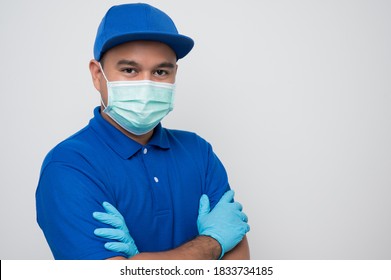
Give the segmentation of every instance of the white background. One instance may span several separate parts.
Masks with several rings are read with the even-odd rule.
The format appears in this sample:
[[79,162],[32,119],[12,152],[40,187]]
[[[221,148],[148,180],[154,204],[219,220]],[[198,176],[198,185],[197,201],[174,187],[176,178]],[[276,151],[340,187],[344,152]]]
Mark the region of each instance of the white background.
[[[248,235],[253,259],[391,259],[391,29],[391,0],[353,0],[307,1],[303,0],[191,1],[146,1],[163,10],[173,18],[180,32],[195,39],[195,49],[179,65],[176,107],[163,123],[166,127],[194,131],[209,141],[226,167],[231,184],[250,219],[251,230]],[[92,116],[93,108],[99,104],[99,96],[93,87],[88,68],[97,27],[108,8],[124,1],[48,1],[0,1],[0,63],[1,121],[0,154],[1,204],[0,259],[51,259],[52,255],[35,220],[35,191],[43,158],[52,147],[86,125]]]

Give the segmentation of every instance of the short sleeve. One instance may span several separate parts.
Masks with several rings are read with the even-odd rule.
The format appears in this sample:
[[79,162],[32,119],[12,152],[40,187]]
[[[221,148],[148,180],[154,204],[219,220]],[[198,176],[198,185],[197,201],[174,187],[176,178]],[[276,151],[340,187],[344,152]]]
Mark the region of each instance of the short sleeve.
[[102,227],[102,224],[95,220],[92,216],[93,211],[104,211],[101,205],[103,201],[110,201],[110,194],[105,188],[104,184],[86,168],[82,171],[74,166],[70,163],[58,162],[49,162],[42,170],[36,194],[36,199],[37,221],[44,233],[55,259],[69,259],[73,260],[82,259],[104,259],[121,255],[104,249],[104,243],[108,241],[95,236],[93,232],[97,228]]
[[201,145],[203,145],[206,151],[205,156],[206,154],[205,173],[205,192],[209,197],[211,209],[215,206],[226,191],[230,190],[230,187],[226,170],[218,157],[214,152],[212,147],[209,143],[202,139]]

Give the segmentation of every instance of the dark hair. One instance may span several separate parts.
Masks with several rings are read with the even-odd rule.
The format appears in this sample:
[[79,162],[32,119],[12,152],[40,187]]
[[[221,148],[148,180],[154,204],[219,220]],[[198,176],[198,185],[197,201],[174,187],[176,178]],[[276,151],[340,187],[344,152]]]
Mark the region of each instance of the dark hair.
[[101,64],[102,70],[104,68],[104,64],[105,56],[106,53],[105,53],[101,55],[101,60],[100,58],[99,63]]

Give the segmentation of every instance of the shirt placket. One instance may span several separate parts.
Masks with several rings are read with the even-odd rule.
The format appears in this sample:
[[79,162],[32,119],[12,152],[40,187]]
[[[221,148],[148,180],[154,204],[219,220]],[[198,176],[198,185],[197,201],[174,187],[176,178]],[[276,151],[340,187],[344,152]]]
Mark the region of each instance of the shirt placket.
[[171,200],[170,196],[168,183],[167,172],[162,155],[162,151],[157,150],[150,146],[146,146],[142,148],[142,158],[146,172],[150,188],[153,195],[155,210],[157,212],[162,212],[170,210]]

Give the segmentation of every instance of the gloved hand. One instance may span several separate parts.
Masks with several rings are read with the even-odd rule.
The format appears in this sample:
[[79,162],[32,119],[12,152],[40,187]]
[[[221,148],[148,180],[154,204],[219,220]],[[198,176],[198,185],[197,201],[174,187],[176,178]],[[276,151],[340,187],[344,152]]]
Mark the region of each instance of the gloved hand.
[[204,194],[200,197],[199,213],[197,223],[199,234],[209,236],[215,239],[220,243],[222,251],[220,256],[220,260],[224,254],[232,249],[242,240],[244,236],[250,229],[248,223],[248,219],[245,213],[242,212],[242,205],[237,202],[233,202],[234,192],[231,190],[225,193],[215,207],[210,212],[210,205],[208,196]]
[[139,253],[139,252],[132,237],[130,235],[124,219],[120,213],[114,206],[107,202],[103,202],[102,206],[105,209],[106,213],[102,212],[94,212],[93,217],[97,220],[103,223],[113,226],[115,228],[99,228],[95,229],[94,234],[100,237],[116,240],[120,242],[109,242],[105,243],[104,247],[108,250],[121,253],[125,253],[129,257],[133,256]]

